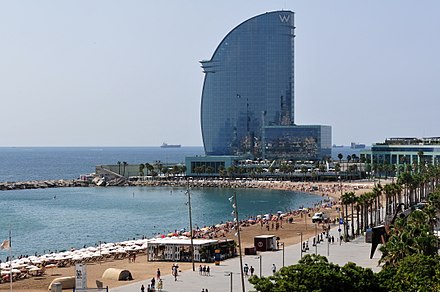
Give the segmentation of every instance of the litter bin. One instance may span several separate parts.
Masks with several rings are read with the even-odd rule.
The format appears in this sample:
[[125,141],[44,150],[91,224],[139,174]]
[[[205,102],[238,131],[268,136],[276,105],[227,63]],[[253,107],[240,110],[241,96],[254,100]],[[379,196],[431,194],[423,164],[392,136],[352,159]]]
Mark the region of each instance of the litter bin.
[[256,255],[256,247],[247,247],[249,248],[245,248],[245,255]]

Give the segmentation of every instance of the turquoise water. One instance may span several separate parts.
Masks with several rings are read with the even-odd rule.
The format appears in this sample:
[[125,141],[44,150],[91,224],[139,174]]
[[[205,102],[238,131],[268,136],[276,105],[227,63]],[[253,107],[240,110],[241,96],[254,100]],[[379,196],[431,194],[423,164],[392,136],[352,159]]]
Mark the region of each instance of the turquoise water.
[[[114,187],[112,188],[70,188],[6,191],[0,193],[0,241],[8,238],[8,228],[12,229],[12,244],[15,257],[22,254],[46,253],[52,251],[94,245],[100,241],[107,242],[115,242],[145,236],[150,237],[154,234],[189,228],[187,197],[184,193],[185,189],[162,187]],[[320,197],[302,193],[272,190],[236,189],[240,219],[253,215],[296,209],[302,205],[310,206],[319,201]],[[232,209],[228,200],[232,193],[231,189],[193,189],[191,193],[193,224],[199,226],[210,225],[232,220]],[[6,251],[0,251],[0,259],[4,260],[7,255]]]

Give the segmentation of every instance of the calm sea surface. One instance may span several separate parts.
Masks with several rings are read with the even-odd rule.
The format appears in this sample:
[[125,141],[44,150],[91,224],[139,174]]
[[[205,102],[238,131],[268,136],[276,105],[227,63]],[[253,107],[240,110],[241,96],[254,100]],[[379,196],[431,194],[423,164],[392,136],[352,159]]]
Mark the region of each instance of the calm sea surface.
[[115,164],[119,161],[125,161],[130,164],[149,163],[159,160],[166,163],[177,163],[184,162],[186,156],[197,155],[203,155],[203,147],[162,148],[158,147],[46,147],[0,147],[0,181],[22,181],[35,180],[58,179],[73,179],[78,178],[80,174],[91,173],[95,171],[95,166],[101,164]]
[[[96,244],[99,240],[109,242],[121,241],[145,235],[150,237],[154,234],[189,228],[187,197],[184,193],[184,189],[163,187],[158,188],[146,187],[114,187],[110,188],[70,188],[6,191],[0,192],[0,239],[7,239],[8,229],[12,229],[14,255],[42,253],[52,250],[61,250],[73,247],[77,248]],[[302,193],[268,190],[256,190],[237,190],[239,213],[241,218],[253,215],[296,209],[302,205],[309,206],[317,202],[321,197]],[[191,196],[193,223],[199,226],[215,224],[232,219],[232,211],[228,198],[233,192],[228,189],[194,189]],[[0,258],[6,258],[6,252],[0,252]]]
[[[175,188],[127,187],[115,187],[111,188],[69,188],[4,191],[0,192],[0,241],[8,238],[8,229],[12,229],[12,243],[14,255],[39,253],[93,245],[99,241],[114,242],[177,230],[189,227],[187,199],[183,189]],[[16,181],[77,178],[80,174],[94,172],[95,165],[115,163],[120,160],[132,163],[161,161],[166,162],[184,162],[185,156],[203,154],[202,147],[188,147],[163,149],[158,147],[137,148],[133,147],[116,148],[23,148],[0,148],[0,181]],[[253,190],[237,190],[239,213],[241,218],[253,215],[296,209],[301,206],[311,206],[322,198],[302,193],[268,190]],[[193,189],[192,194],[193,223],[200,226],[216,224],[232,219],[232,210],[228,198],[232,195],[232,191],[227,189]],[[0,259],[4,260],[8,253],[0,250]]]

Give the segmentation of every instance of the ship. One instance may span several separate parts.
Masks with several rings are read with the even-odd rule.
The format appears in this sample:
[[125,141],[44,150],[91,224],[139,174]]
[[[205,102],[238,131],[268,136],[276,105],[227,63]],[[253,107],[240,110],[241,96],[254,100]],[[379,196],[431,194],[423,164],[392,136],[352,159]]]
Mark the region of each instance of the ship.
[[367,147],[365,146],[367,145],[358,143],[352,142],[351,142],[351,149],[364,149]]
[[179,148],[182,146],[179,144],[168,144],[164,142],[160,147],[163,148]]

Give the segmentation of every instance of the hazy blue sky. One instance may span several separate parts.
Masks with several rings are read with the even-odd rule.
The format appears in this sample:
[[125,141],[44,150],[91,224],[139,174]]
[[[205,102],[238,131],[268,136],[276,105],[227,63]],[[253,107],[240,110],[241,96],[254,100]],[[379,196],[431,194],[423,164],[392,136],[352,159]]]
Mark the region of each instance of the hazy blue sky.
[[246,19],[268,11],[284,9],[294,11],[296,27],[295,52],[295,115],[297,124],[327,124],[333,127],[333,144],[346,144],[353,141],[369,144],[382,141],[387,137],[408,136],[440,136],[439,122],[440,72],[440,0],[406,1],[402,0],[344,1],[229,0],[119,1],[106,0],[38,1],[0,0],[0,130],[0,146],[138,146],[159,145],[164,141],[186,145],[202,145],[200,125],[200,105],[203,76],[198,60],[210,59],[216,47],[227,33]]

